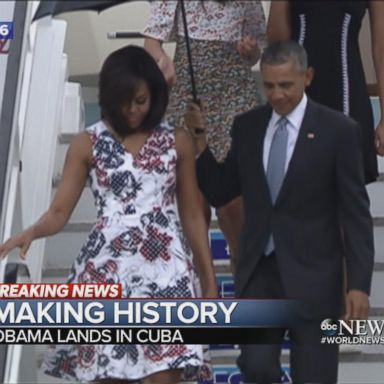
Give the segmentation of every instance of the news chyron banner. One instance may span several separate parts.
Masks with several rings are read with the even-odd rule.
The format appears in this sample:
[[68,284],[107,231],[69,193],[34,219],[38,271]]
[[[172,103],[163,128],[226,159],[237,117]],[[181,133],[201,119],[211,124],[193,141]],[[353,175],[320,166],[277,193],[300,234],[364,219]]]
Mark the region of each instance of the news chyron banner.
[[0,344],[124,344],[128,343],[141,344],[221,344],[273,343],[269,330],[289,327],[294,320],[296,303],[292,301],[277,300],[271,301],[220,299],[139,299],[123,298],[120,284],[0,284]]

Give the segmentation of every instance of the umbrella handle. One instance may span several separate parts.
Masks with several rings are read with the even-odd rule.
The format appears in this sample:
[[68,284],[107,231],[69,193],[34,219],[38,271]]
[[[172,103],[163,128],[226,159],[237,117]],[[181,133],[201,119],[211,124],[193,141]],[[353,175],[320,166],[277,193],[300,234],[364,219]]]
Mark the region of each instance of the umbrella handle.
[[192,93],[193,101],[199,105],[199,101],[197,97],[197,93],[196,89],[194,73],[192,58],[190,44],[186,14],[184,0],[178,0],[180,1],[182,17],[184,30],[185,39],[186,43],[187,55],[188,60],[190,77],[192,89]]
[[[205,133],[206,130],[203,128],[194,128],[194,130],[196,134],[200,134]],[[201,110],[202,105],[201,100],[196,98],[197,99],[193,99],[193,102],[197,104],[200,108]]]

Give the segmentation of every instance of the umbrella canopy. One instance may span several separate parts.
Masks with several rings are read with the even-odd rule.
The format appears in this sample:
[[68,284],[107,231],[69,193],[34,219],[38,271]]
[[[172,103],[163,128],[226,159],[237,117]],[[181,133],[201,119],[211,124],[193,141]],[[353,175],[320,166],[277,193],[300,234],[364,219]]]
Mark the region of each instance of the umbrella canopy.
[[[99,12],[110,7],[134,0],[97,0],[89,1],[83,0],[79,1],[57,0],[52,0],[44,1],[46,0],[40,2],[39,6],[33,18],[33,21],[49,15],[54,16],[63,13],[75,11],[88,10],[97,11]],[[184,33],[186,41],[187,54],[192,90],[192,95],[195,102],[198,102],[195,83],[193,66],[189,40],[188,27],[186,17],[186,13],[184,4],[184,0],[179,0],[181,7],[182,16],[184,29]]]
[[54,16],[63,13],[74,11],[86,10],[101,11],[112,6],[120,4],[131,0],[124,1],[112,0],[104,0],[82,1],[76,1],[58,0],[54,1],[48,0],[50,1],[41,1],[35,15],[34,16],[33,21],[37,20],[41,18],[49,15]]

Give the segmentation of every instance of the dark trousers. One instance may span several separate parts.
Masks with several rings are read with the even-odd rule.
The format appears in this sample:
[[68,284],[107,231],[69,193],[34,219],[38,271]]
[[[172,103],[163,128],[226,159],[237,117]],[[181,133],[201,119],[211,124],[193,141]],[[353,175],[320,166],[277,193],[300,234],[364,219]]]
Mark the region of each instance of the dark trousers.
[[[294,384],[315,383],[329,384],[337,382],[338,362],[338,345],[322,345],[320,341],[322,336],[320,326],[321,319],[306,320],[288,330],[291,343],[290,352],[290,368],[292,380]],[[271,330],[273,339],[281,342],[269,345],[257,344],[240,345],[241,353],[238,359],[237,363],[242,373],[244,383],[263,384],[281,383],[283,373],[280,365],[281,345],[286,330]],[[275,255],[270,256],[262,258],[256,269],[252,280],[247,287],[245,298],[266,299],[286,299],[281,281]]]

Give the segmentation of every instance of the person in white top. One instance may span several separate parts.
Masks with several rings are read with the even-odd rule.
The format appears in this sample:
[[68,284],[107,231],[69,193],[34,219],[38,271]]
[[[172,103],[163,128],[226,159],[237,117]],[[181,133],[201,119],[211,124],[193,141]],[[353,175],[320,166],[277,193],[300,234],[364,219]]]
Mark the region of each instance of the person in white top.
[[[257,0],[219,1],[193,1],[187,0],[185,4],[187,22],[198,98],[207,108],[208,143],[216,159],[221,163],[225,158],[230,146],[230,137],[229,132],[235,115],[241,113],[262,103],[262,99],[255,74],[251,68],[259,60],[260,51],[266,44],[266,31],[265,18],[261,2]],[[184,116],[191,91],[191,87],[183,24],[179,1],[162,1],[151,1],[149,19],[143,33],[146,37],[144,46],[157,62],[172,89],[167,115],[170,124],[174,126],[184,126]],[[239,198],[216,211],[219,223],[228,243],[231,255],[235,253],[237,242],[243,219],[241,199]],[[174,60],[169,57],[162,48],[162,42],[176,41],[176,48]]]
[[[69,283],[91,284],[108,283],[121,284],[123,299],[192,298],[202,295],[207,298],[217,297],[217,291],[204,216],[200,203],[194,165],[195,154],[192,140],[185,130],[171,128],[163,119],[167,103],[169,90],[163,75],[152,57],[142,47],[126,46],[110,54],[103,64],[99,78],[99,102],[103,118],[73,138],[67,153],[61,181],[49,208],[36,222],[21,232],[16,233],[0,246],[0,260],[15,248],[20,248],[20,256],[24,259],[33,240],[56,234],[66,225],[88,179],[94,197],[97,214],[96,222],[73,264],[68,279]],[[129,344],[100,345],[70,344],[50,345],[41,368],[44,373],[73,383],[126,384],[177,384],[183,379],[209,379],[210,371],[202,345]],[[197,278],[197,272],[201,283],[201,290]]]

